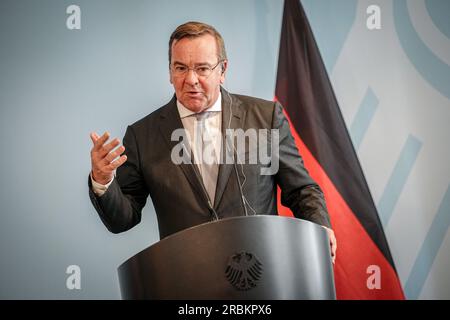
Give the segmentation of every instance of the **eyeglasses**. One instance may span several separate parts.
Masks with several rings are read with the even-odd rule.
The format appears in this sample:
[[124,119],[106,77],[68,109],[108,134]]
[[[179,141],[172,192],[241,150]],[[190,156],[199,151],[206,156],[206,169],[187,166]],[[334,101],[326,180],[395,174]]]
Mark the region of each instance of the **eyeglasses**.
[[184,76],[190,71],[188,70],[192,70],[198,75],[196,76],[201,77],[205,78],[210,76],[215,68],[221,63],[224,61],[220,60],[216,65],[212,66],[206,64],[204,65],[194,66],[196,67],[191,68],[185,65],[181,64],[177,64],[172,66],[171,69],[175,77],[180,77]]

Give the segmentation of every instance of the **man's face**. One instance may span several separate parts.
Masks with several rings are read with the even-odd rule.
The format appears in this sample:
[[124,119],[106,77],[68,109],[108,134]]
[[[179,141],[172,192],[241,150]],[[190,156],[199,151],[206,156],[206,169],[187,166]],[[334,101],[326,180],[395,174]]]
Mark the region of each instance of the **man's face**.
[[[216,101],[219,95],[220,89],[220,85],[225,81],[225,72],[222,72],[222,68],[220,64],[206,77],[198,76],[191,68],[199,66],[205,66],[214,67],[219,62],[218,53],[218,47],[215,38],[211,35],[207,34],[202,36],[194,38],[184,38],[178,41],[174,41],[171,48],[172,55],[170,77],[170,81],[174,87],[177,99],[188,109],[197,113],[202,111],[212,106]],[[182,75],[177,75],[174,71],[175,66],[187,66],[191,69]],[[223,61],[223,66],[225,71],[227,66],[227,61]]]

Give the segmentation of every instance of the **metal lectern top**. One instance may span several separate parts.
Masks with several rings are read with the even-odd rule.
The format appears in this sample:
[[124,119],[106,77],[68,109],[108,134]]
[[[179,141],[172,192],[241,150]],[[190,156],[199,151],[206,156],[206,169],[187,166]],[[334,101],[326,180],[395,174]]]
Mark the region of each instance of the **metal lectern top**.
[[182,231],[165,238],[129,259],[118,268],[122,299],[268,299],[272,300],[285,299],[336,299],[328,236],[324,228],[311,222],[294,218],[264,215],[229,218],[196,226]]

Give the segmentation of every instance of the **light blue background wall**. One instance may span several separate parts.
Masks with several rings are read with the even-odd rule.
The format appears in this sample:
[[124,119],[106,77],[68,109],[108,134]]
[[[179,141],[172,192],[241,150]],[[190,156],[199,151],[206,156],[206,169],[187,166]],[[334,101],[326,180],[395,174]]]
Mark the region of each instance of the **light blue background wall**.
[[[0,214],[0,298],[120,299],[116,268],[126,259],[159,239],[154,211],[150,201],[145,210],[142,222],[132,230],[120,235],[110,234],[100,222],[87,196],[87,177],[90,167],[89,151],[91,147],[89,132],[109,130],[114,136],[122,137],[127,125],[146,115],[170,99],[173,91],[168,81],[167,44],[171,31],[186,20],[200,20],[214,25],[224,36],[230,61],[226,87],[233,92],[273,99],[283,2],[274,0],[214,1],[8,1],[0,1],[0,117],[1,165]],[[303,0],[304,4],[364,169],[368,182],[381,215],[401,279],[410,298],[450,298],[450,241],[448,233],[450,210],[448,185],[450,180],[450,154],[448,146],[450,111],[450,71],[450,8],[446,0],[408,1]],[[382,30],[370,31],[365,27],[366,9],[372,3],[382,8]],[[80,5],[82,15],[81,30],[67,30],[65,9],[71,4]],[[67,290],[65,269],[72,263],[81,267],[81,290]]]

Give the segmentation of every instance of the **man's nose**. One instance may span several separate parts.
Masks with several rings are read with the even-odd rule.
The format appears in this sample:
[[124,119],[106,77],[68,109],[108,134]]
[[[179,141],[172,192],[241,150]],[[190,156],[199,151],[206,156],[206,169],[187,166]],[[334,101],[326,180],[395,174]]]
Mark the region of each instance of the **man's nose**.
[[186,82],[191,85],[195,85],[199,83],[198,77],[196,73],[193,69],[189,69],[187,72],[186,76],[185,81]]

